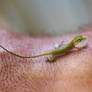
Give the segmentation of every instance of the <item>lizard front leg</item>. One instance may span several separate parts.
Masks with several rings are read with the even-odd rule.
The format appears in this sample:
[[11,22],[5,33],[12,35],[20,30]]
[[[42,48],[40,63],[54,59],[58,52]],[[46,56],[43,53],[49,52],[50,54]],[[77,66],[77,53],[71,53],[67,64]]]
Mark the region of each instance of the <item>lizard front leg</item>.
[[82,46],[79,47],[75,46],[75,48],[79,49],[77,50],[81,50],[81,49],[86,47],[86,45]]

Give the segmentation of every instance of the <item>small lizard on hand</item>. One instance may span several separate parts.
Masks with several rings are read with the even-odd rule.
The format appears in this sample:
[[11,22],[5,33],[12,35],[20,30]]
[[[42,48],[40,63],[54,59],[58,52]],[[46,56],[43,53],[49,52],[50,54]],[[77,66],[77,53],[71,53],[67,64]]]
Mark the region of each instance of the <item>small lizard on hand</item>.
[[50,61],[54,61],[56,55],[57,55],[61,54],[66,53],[71,50],[71,49],[76,48],[79,50],[85,47],[86,46],[77,47],[77,44],[81,43],[82,41],[86,40],[86,38],[82,36],[76,36],[76,37],[62,48],[60,48],[60,46],[49,52],[36,55],[32,56],[22,56],[14,53],[5,48],[1,45],[0,46],[0,47],[9,53],[15,56],[22,58],[34,58],[47,55],[51,55],[53,57],[49,58],[50,57],[47,58],[49,62]]

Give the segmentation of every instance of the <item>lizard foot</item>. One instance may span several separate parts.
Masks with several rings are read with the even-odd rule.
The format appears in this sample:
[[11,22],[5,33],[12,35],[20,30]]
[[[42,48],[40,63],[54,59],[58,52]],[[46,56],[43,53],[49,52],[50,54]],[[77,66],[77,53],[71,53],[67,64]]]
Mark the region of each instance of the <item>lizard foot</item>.
[[55,60],[55,56],[49,56],[51,57],[47,57],[47,59],[50,63],[51,62]]

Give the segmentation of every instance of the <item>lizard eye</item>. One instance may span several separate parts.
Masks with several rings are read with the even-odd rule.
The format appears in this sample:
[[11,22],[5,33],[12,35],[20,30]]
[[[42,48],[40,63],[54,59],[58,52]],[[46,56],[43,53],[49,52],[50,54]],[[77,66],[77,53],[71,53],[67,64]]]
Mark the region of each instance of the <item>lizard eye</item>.
[[81,42],[81,39],[78,39],[79,42]]

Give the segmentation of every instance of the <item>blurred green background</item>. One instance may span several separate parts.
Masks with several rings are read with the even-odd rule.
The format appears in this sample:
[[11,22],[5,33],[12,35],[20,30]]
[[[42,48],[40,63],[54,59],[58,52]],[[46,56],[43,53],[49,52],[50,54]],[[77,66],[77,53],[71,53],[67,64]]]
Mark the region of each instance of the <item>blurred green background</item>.
[[19,33],[23,34],[38,35],[57,35],[62,35],[68,33],[77,31],[79,27],[84,25],[85,24],[90,24],[92,20],[92,0],[0,0],[0,26],[1,28],[5,28],[13,31]]

